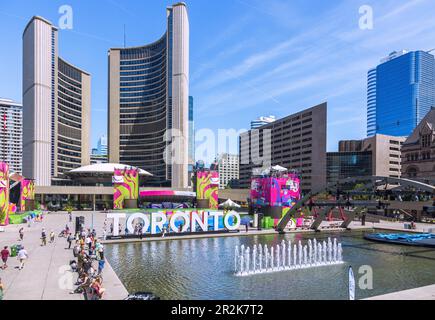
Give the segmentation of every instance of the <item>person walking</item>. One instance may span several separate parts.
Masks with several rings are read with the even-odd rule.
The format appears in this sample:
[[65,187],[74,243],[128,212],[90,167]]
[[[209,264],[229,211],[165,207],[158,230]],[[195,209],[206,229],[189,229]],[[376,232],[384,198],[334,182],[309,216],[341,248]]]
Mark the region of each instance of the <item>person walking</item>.
[[7,265],[7,261],[10,255],[10,253],[8,249],[8,246],[5,246],[3,250],[0,252],[2,253],[0,253],[3,264],[3,266],[1,267],[3,270],[7,268],[8,267]]
[[19,230],[19,241],[23,241],[24,235],[24,229],[22,226]]
[[68,213],[69,219],[70,224],[72,221],[72,213],[70,210]]
[[101,274],[103,270],[105,265],[105,261],[104,259],[100,259],[98,262],[98,275],[100,275]]
[[24,266],[24,264],[28,257],[28,253],[25,249],[23,245],[18,253],[17,257],[20,263],[19,270],[22,270]]
[[75,237],[71,234],[69,234],[67,238],[68,245],[69,243],[68,249],[71,249],[72,242],[74,241]]
[[41,234],[41,240],[42,242],[41,246],[46,246],[47,235],[45,230],[43,227]]
[[55,239],[55,234],[53,230],[51,230],[50,235],[50,243],[54,243]]

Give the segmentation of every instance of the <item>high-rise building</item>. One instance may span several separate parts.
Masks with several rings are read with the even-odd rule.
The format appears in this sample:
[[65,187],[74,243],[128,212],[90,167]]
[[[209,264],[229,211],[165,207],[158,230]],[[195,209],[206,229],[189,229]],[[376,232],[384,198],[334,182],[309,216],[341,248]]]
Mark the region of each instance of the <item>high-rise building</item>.
[[219,182],[219,189],[225,189],[228,185],[231,182],[239,179],[239,156],[225,153],[218,156],[218,160]]
[[272,115],[268,116],[263,116],[258,118],[258,119],[251,121],[251,129],[257,129],[262,126],[273,122],[276,121],[276,117]]
[[153,174],[147,183],[157,186],[171,186],[175,188],[184,188],[188,187],[189,129],[189,23],[187,9],[185,3],[179,3],[167,8],[167,30],[163,36],[154,43],[138,47],[124,48],[114,48],[109,50],[109,119],[108,124],[109,162],[125,164],[141,168]]
[[367,136],[370,137],[376,135],[376,68],[369,70],[368,74],[367,93]]
[[428,52],[422,51],[401,51],[392,53],[386,58],[381,60],[381,64],[368,72],[367,117],[367,130],[368,136],[372,136],[376,134],[382,134],[396,136],[407,136],[415,129],[418,124],[429,111],[431,107],[435,105],[435,57]]
[[90,96],[91,76],[86,72],[74,66],[58,56],[58,29],[42,17],[33,17],[26,27],[23,34],[23,176],[35,179],[36,185],[43,186],[68,183],[63,173],[90,163],[90,137],[91,101]]
[[[277,165],[284,167],[290,170],[294,170],[301,174],[301,188],[303,192],[308,192],[312,190],[326,186],[326,156],[327,122],[327,102],[314,107],[283,118],[249,131],[242,133],[239,138],[239,166],[240,188],[249,188],[252,174],[254,170],[261,167],[266,168]],[[257,158],[261,158],[270,160],[270,163],[257,164]],[[268,153],[270,153],[270,159],[266,158]],[[270,143],[266,140],[269,135]]]
[[22,118],[22,105],[11,100],[0,98],[0,161],[8,163],[10,168],[11,172],[15,172],[22,173],[22,129],[23,125]]
[[104,135],[100,137],[97,144],[97,154],[100,155],[107,155],[108,153],[108,148],[107,137],[108,136]]

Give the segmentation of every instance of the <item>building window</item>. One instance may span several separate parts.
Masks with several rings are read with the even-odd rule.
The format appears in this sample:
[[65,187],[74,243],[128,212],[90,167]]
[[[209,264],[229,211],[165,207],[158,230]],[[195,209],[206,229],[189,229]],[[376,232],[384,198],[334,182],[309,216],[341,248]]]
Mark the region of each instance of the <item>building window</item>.
[[417,170],[418,172],[417,168],[413,167],[409,167],[411,168],[408,168],[407,173],[408,177],[414,178],[417,177]]
[[426,147],[430,147],[431,141],[431,134],[426,134],[421,136],[421,146],[425,148]]

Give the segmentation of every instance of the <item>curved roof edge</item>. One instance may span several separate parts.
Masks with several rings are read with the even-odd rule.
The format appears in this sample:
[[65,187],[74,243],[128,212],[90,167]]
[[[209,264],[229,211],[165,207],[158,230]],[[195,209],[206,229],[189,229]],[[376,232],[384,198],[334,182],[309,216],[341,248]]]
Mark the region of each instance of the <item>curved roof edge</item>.
[[92,75],[88,72],[74,65],[60,56],[57,57],[64,62],[64,63],[77,70],[89,76],[90,76]]
[[59,29],[55,26],[54,26],[52,22],[40,16],[33,16],[27,24],[25,28],[24,27],[23,35],[25,34],[27,30],[31,23],[35,20],[39,20],[43,22],[44,22],[52,27],[56,30],[58,30]]
[[167,31],[165,31],[165,33],[157,40],[151,43],[139,46],[125,47],[119,47],[111,48],[107,51],[110,53],[110,51],[115,50],[123,50],[136,49],[140,49],[148,47],[156,44],[162,41],[163,40],[165,40],[167,35]]
[[89,165],[74,169],[68,172],[68,174],[73,174],[78,173],[76,174],[91,173],[102,173],[113,174],[115,169],[135,168],[139,170],[139,175],[146,176],[154,176],[150,173],[142,169],[130,166],[123,164],[105,163],[101,163],[99,164]]

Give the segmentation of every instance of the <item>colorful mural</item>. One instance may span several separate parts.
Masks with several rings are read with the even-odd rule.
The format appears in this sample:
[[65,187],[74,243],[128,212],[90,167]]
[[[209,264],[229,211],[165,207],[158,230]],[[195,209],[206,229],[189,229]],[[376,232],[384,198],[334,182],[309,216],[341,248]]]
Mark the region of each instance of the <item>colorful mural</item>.
[[250,194],[251,204],[258,207],[269,206],[273,206],[292,207],[296,201],[300,200],[301,195],[300,190],[300,178],[295,174],[290,174],[283,177],[264,177],[252,178],[251,183],[251,190]]
[[124,200],[133,200],[138,199],[139,193],[139,173],[137,169],[129,168],[124,169],[115,169],[114,176],[114,209],[124,209]]
[[8,223],[9,205],[9,168],[8,164],[1,162],[0,163],[0,225],[5,225]]
[[197,174],[197,184],[196,188],[197,194],[197,199],[205,199],[209,200],[210,209],[218,209],[218,197],[219,177],[219,173],[216,171],[198,171]]
[[21,187],[20,206],[20,211],[26,211],[26,200],[35,200],[35,190],[34,181],[32,180],[22,180],[21,183]]

